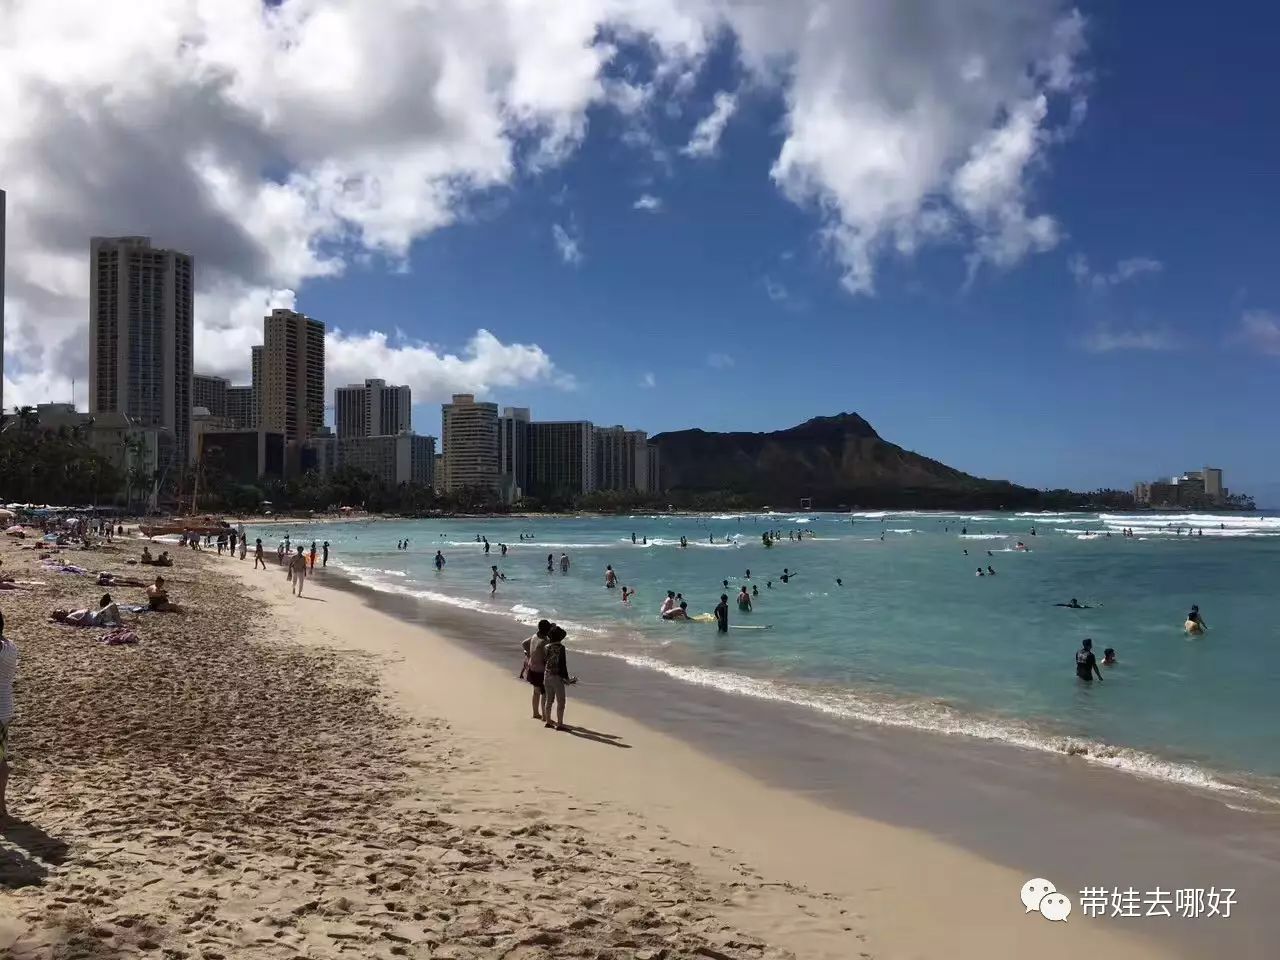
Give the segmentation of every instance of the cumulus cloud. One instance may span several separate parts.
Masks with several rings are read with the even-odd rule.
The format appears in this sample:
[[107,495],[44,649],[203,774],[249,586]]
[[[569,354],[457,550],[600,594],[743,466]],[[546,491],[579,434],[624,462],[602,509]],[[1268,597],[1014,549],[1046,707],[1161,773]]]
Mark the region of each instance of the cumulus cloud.
[[736,95],[722,91],[715,95],[711,112],[697,124],[688,143],[681,152],[688,156],[702,158],[714,155],[724,130],[737,108],[738,103]]
[[1078,286],[1100,293],[1143,275],[1163,272],[1164,266],[1162,262],[1153,258],[1142,256],[1134,257],[1118,261],[1113,270],[1095,272],[1090,268],[1087,258],[1082,254],[1076,254],[1068,259],[1068,269]]
[[412,386],[414,404],[428,404],[446,401],[453,393],[474,391],[483,394],[498,388],[513,387],[536,380],[547,381],[568,390],[576,387],[573,378],[557,370],[550,357],[538,346],[515,343],[505,344],[487,330],[480,329],[459,354],[448,353],[435,346],[402,338],[393,341],[383,332],[349,333],[331,329],[326,339],[327,372],[332,385],[360,382],[369,377],[382,377],[390,382]]
[[552,237],[558,253],[564,263],[575,266],[580,264],[584,258],[581,248],[581,241],[575,229],[572,233],[562,225],[557,223],[552,226]]
[[[637,130],[659,111],[684,113],[710,51],[731,40],[745,83],[782,103],[782,144],[769,173],[788,199],[815,211],[849,291],[873,292],[877,261],[887,255],[909,256],[928,242],[962,244],[972,263],[1004,267],[1058,242],[1063,231],[1049,213],[1036,210],[1032,187],[1052,148],[1085,115],[1084,20],[1060,0],[922,0],[918,3],[832,3],[824,0],[594,0],[536,5],[520,0],[387,0],[372,7],[357,0],[145,0],[117,5],[91,0],[8,0],[0,9],[0,183],[8,192],[8,400],[17,404],[62,395],[85,376],[89,236],[140,233],[196,256],[198,286],[197,366],[242,379],[267,306],[295,300],[305,311],[308,281],[339,275],[356,260],[403,270],[413,241],[467,217],[469,205],[564,160],[584,141],[592,109],[608,108]],[[739,97],[721,91],[685,148],[696,157],[714,152]],[[414,346],[388,343],[387,362]],[[571,246],[581,256],[580,236],[560,225]]]
[[1162,352],[1180,349],[1181,345],[1177,337],[1165,327],[1119,329],[1107,324],[1100,324],[1085,338],[1083,346],[1089,351],[1096,353],[1107,353],[1119,351],[1147,351]]
[[1280,315],[1266,310],[1247,310],[1242,316],[1238,333],[1238,337],[1251,348],[1263,353],[1280,357]]
[[887,251],[908,255],[930,241],[966,242],[972,247],[971,271],[986,263],[1001,267],[1057,244],[1062,230],[1049,214],[1032,212],[1028,183],[1070,120],[1055,120],[1059,112],[1083,101],[1084,78],[1077,65],[1084,48],[1084,24],[1079,14],[1054,1],[1012,5],[998,0],[832,4],[811,0],[786,5],[733,4],[729,19],[736,27],[745,62],[761,77],[783,84],[786,102],[785,139],[771,173],[788,198],[816,209],[825,220],[824,234],[842,269],[844,287],[855,293],[873,293],[876,260]]
[[717,369],[727,369],[733,367],[735,363],[734,358],[727,354],[718,352],[714,352],[708,355],[707,364],[711,367]]
[[639,210],[644,212],[655,213],[660,211],[662,207],[662,200],[654,195],[648,194],[642,194],[633,204],[633,209]]

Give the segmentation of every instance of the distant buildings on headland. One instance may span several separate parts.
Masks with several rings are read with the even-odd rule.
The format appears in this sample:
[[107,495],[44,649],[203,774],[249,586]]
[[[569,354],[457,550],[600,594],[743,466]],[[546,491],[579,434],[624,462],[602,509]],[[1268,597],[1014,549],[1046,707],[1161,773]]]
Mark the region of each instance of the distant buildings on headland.
[[1223,470],[1206,466],[1203,470],[1187,471],[1180,475],[1165,479],[1136,483],[1134,489],[1134,501],[1141,506],[1163,507],[1208,508],[1228,506],[1230,491],[1223,485]]

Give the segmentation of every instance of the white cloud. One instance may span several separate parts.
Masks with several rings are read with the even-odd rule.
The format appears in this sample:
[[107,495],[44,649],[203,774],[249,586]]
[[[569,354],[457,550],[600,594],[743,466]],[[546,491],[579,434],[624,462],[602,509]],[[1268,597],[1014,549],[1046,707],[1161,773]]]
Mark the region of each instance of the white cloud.
[[1280,315],[1267,310],[1248,310],[1242,314],[1238,337],[1251,348],[1273,356],[1280,356]]
[[727,20],[736,27],[744,61],[762,81],[782,85],[786,101],[785,140],[771,173],[788,198],[816,209],[825,218],[824,234],[842,268],[844,286],[854,293],[873,293],[876,261],[887,249],[908,255],[926,242],[951,241],[972,244],[971,269],[985,262],[1002,268],[1057,243],[1062,231],[1049,215],[1030,212],[1028,182],[1059,133],[1054,107],[1067,97],[1083,100],[1077,62],[1083,51],[1083,20],[1058,2],[1006,3],[995,0],[833,4],[809,0],[788,4],[733,4]]
[[765,275],[764,280],[764,284],[767,296],[771,301],[778,302],[788,301],[789,293],[786,287],[781,283],[775,280],[770,275]]
[[1094,272],[1089,266],[1087,258],[1082,254],[1076,254],[1068,259],[1068,269],[1078,285],[1099,293],[1146,274],[1162,273],[1164,266],[1161,261],[1145,256],[1134,257],[1118,261],[1113,271]]
[[650,194],[643,194],[633,203],[633,209],[640,210],[646,212],[655,213],[660,211],[663,204],[660,198]]
[[646,372],[641,376],[640,387],[648,389],[656,387],[656,380],[655,375],[651,372]]
[[446,401],[455,392],[475,392],[485,394],[499,388],[513,387],[537,381],[548,382],[566,389],[576,387],[573,378],[559,371],[546,353],[538,346],[515,343],[504,344],[488,331],[481,328],[460,353],[447,353],[432,345],[401,339],[393,343],[381,332],[348,334],[340,330],[331,330],[326,339],[327,374],[331,385],[360,382],[369,377],[381,377],[391,382],[411,385],[414,404],[429,404]]
[[[927,243],[963,243],[978,263],[1004,266],[1058,242],[1062,228],[1032,203],[1031,182],[1051,147],[1084,117],[1083,20],[1060,0],[922,0],[918,3],[831,3],[827,0],[576,0],[572,3],[530,3],[525,0],[390,0],[371,6],[358,0],[138,0],[120,5],[88,0],[7,0],[0,7],[0,184],[9,191],[7,317],[10,403],[45,399],[86,378],[87,239],[94,234],[143,234],[196,256],[199,300],[197,365],[243,378],[265,305],[294,295],[305,310],[308,280],[339,275],[354,261],[403,269],[413,241],[467,217],[469,205],[567,158],[587,134],[590,110],[607,106],[632,130],[656,129],[650,118],[686,107],[711,48],[730,37],[749,86],[781,97],[783,143],[770,173],[787,198],[816,211],[850,291],[873,291],[877,260],[886,255],[908,256]],[[739,98],[722,90],[685,149],[696,155],[713,153]],[[581,238],[561,225],[572,251],[581,257]]]
[[738,103],[736,95],[722,90],[715,95],[711,112],[697,124],[688,143],[681,152],[688,156],[700,158],[713,156],[716,152],[719,141],[728,122],[736,110]]
[[718,369],[727,369],[733,367],[735,364],[734,358],[728,354],[717,352],[713,352],[707,356],[707,364],[713,368]]
[[1180,350],[1181,345],[1177,337],[1167,328],[1160,327],[1141,329],[1117,329],[1108,324],[1099,324],[1085,339],[1083,345],[1088,351],[1096,353],[1107,353],[1119,351],[1151,351],[1156,352]]
[[558,254],[566,264],[577,266],[582,262],[583,258],[581,247],[581,240],[575,230],[573,234],[559,223],[552,225],[552,235]]

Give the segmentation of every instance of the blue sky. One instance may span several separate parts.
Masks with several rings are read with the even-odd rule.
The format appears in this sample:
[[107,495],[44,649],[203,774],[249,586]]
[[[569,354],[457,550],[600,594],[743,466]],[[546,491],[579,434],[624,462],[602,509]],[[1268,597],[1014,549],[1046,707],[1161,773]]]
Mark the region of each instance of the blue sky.
[[[1134,3],[1087,6],[1093,78],[1087,119],[1034,176],[1036,204],[1059,217],[1067,235],[1059,246],[1004,271],[984,269],[967,288],[964,249],[944,247],[884,264],[874,297],[850,295],[817,234],[817,219],[782,196],[766,174],[778,147],[781,103],[767,92],[753,95],[727,126],[716,158],[672,157],[669,169],[619,141],[607,111],[592,116],[589,138],[569,162],[476,204],[474,217],[415,243],[406,274],[389,275],[379,266],[304,288],[300,308],[333,324],[401,329],[439,344],[458,345],[481,325],[504,340],[535,341],[577,380],[576,390],[526,386],[494,394],[497,402],[533,406],[536,417],[621,422],[655,431],[686,428],[770,430],[842,410],[858,411],[892,441],[967,470],[1037,485],[1115,485],[1205,463],[1221,464],[1237,481],[1280,478],[1280,448],[1273,440],[1280,359],[1234,339],[1246,309],[1278,309],[1280,125],[1275,123],[1273,39],[1280,20],[1264,7],[1229,24],[1188,3],[1153,17]],[[1103,274],[1128,258],[1152,258],[1164,266],[1099,292],[1079,286],[1068,267],[1075,255]],[[1091,349],[1089,337],[1099,328],[1161,330],[1170,349]],[[581,263],[562,263],[550,233],[555,223],[569,224],[580,239]],[[708,107],[711,93],[733,83],[733,66],[722,63],[698,85]],[[415,409],[419,429],[438,430],[437,409]],[[681,117],[660,132],[677,146],[689,123]],[[662,200],[656,214],[632,208],[644,193]],[[711,367],[714,353],[731,358],[733,366]]]
[[[1206,463],[1221,466],[1234,489],[1280,481],[1274,418],[1280,358],[1280,299],[1274,46],[1280,11],[1258,2],[1212,18],[1193,3],[1148,4],[923,0],[917,5],[728,2],[716,12],[694,0],[551,6],[441,2],[428,15],[400,4],[373,17],[354,0],[287,0],[266,12],[172,1],[172,30],[153,9],[144,28],[85,4],[67,12],[20,0],[0,25],[19,54],[0,73],[0,100],[39,105],[0,132],[0,186],[10,189],[7,404],[63,395],[83,372],[83,252],[92,233],[145,233],[195,254],[200,278],[196,367],[242,378],[266,308],[291,304],[330,325],[329,388],[365,375],[411,382],[419,432],[438,432],[440,398],[468,387],[503,405],[531,406],[539,419],[581,418],[648,429],[772,430],[843,410],[862,413],[887,439],[974,473],[1040,486],[1118,486]],[[86,178],[64,160],[106,154],[119,162]],[[730,108],[701,151],[689,149],[718,104]],[[184,209],[172,197],[201,196],[203,205]],[[98,91],[136,80],[112,101]]]

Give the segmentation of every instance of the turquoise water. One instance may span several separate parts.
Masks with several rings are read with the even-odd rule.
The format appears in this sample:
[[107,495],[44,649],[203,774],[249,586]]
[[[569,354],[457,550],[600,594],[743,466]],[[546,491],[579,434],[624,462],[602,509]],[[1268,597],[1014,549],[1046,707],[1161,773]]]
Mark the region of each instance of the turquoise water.
[[[851,719],[1008,741],[1038,750],[1073,753],[1141,774],[1227,790],[1240,786],[1272,793],[1280,773],[1280,592],[1276,586],[1280,517],[1255,515],[942,514],[908,513],[374,521],[259,530],[272,548],[287,529],[296,542],[331,541],[332,562],[368,586],[532,623],[542,616],[565,624],[575,647],[751,697],[787,700]],[[656,614],[666,589],[682,592],[694,613],[706,612],[743,583],[759,588],[753,612],[742,615],[731,601],[732,631],[724,637],[709,624],[663,623]],[[1119,666],[1104,669],[1105,683],[1080,684],[1074,676],[1074,653],[1085,636],[1118,652]],[[1204,638],[1188,639],[1182,625],[1191,603],[1198,603],[1210,630]],[[629,606],[603,585],[606,563],[638,594]],[[489,564],[497,564],[507,578],[490,597]],[[782,531],[781,541],[766,549],[760,535],[770,529]],[[1074,597],[1093,610],[1054,607]],[[448,562],[439,574],[431,563],[438,548]],[[571,559],[569,575],[558,572],[561,552]],[[786,585],[778,578],[785,567],[799,574]],[[546,573],[547,553],[555,555],[556,573]],[[476,534],[493,544],[486,557]],[[990,564],[996,577],[974,575]],[[787,532],[811,533],[797,543]]]

